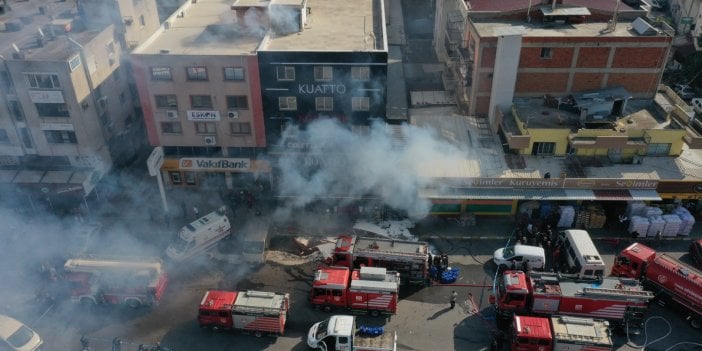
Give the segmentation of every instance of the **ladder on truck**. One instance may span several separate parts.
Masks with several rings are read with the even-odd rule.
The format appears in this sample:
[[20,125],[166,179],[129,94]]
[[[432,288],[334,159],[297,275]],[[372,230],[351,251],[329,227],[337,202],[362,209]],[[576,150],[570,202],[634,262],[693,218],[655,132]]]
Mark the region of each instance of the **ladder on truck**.
[[615,289],[598,288],[584,287],[582,292],[589,295],[610,296],[617,296],[636,297],[644,299],[652,299],[654,296],[652,292],[646,291],[623,290]]

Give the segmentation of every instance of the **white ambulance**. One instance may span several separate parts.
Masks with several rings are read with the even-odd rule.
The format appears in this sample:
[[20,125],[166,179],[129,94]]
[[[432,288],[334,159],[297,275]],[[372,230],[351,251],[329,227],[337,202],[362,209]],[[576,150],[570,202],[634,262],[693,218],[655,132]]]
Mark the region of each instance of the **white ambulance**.
[[231,225],[226,213],[226,207],[223,206],[218,209],[186,225],[179,230],[177,242],[170,245],[166,250],[166,255],[171,259],[175,261],[183,261],[209,249],[222,239],[230,237],[231,233]]

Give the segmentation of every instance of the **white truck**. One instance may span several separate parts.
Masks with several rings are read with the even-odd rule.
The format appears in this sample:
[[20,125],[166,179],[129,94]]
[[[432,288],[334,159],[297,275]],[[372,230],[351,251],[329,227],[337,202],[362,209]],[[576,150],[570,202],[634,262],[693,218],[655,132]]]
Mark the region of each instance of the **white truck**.
[[231,225],[229,219],[226,214],[226,207],[222,206],[216,210],[182,227],[179,232],[177,241],[169,246],[166,250],[166,255],[174,261],[183,261],[193,257],[197,254],[205,251],[212,247],[222,239],[227,238],[231,235]]
[[310,348],[325,351],[339,351],[343,350],[356,351],[397,351],[397,334],[393,331],[383,331],[381,327],[357,328],[356,323],[355,316],[345,315],[335,315],[323,321],[316,323],[310,328],[307,338],[307,344]]

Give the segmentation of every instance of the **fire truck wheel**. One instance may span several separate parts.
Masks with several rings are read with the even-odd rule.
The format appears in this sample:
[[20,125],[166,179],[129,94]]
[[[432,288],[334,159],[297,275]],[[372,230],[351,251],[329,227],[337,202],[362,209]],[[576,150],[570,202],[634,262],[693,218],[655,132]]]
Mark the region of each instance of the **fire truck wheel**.
[[380,311],[376,310],[372,310],[371,309],[370,314],[372,317],[376,317],[380,316]]
[[332,309],[331,306],[324,306],[323,309],[324,312],[329,313],[333,310]]
[[702,328],[702,320],[698,319],[699,318],[692,317],[689,322],[691,327],[695,329],[699,329]]
[[126,301],[127,306],[128,306],[131,308],[137,308],[141,306],[141,302],[139,300],[135,299],[130,299]]
[[255,337],[259,338],[263,336],[263,333],[261,331],[257,331],[254,333]]
[[213,325],[211,328],[212,331],[214,332],[218,332],[222,329],[217,325]]

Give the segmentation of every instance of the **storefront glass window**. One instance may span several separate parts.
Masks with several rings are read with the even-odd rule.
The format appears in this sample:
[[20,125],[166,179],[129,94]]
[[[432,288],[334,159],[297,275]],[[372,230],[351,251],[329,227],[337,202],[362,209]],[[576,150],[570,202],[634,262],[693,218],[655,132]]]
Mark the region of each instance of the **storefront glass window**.
[[173,172],[169,172],[170,177],[173,184],[180,184],[182,183],[181,176],[180,172],[176,172],[172,171]]
[[196,180],[195,173],[193,172],[184,172],[185,177],[185,181],[187,185],[194,185],[196,184]]

